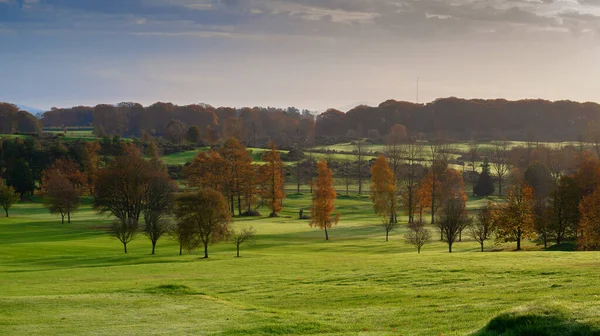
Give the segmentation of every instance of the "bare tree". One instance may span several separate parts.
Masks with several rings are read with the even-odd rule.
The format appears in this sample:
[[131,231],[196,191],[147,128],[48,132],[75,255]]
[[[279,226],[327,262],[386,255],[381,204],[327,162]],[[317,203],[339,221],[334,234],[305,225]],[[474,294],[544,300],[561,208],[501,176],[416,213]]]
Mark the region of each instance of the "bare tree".
[[431,240],[432,235],[430,231],[425,228],[425,224],[421,221],[415,221],[409,224],[409,231],[405,234],[405,238],[407,242],[417,248],[419,254],[422,247]]
[[461,231],[471,223],[471,219],[467,213],[463,203],[457,199],[450,199],[443,205],[441,217],[440,215],[438,226],[441,232],[443,239],[448,245],[449,253],[452,253],[452,246],[459,236]]
[[152,244],[152,254],[155,254],[155,249],[157,241],[165,234],[169,231],[170,224],[166,217],[172,212],[175,198],[174,194],[177,190],[177,186],[164,171],[159,171],[150,176],[149,184],[145,202],[146,206],[143,210],[143,216],[146,225],[144,233],[150,240]]
[[405,145],[405,149],[403,151],[406,156],[406,164],[400,178],[401,179],[400,186],[401,184],[402,193],[406,199],[405,206],[407,210],[409,218],[409,224],[415,221],[415,210],[417,201],[415,198],[416,192],[418,188],[418,184],[420,179],[419,173],[420,167],[420,161],[423,155],[423,145],[416,141],[412,141]]
[[359,196],[362,194],[363,176],[363,171],[366,159],[365,160],[366,154],[366,144],[362,138],[358,138],[355,142],[354,149],[355,162],[357,167],[358,191]]
[[479,150],[480,142],[475,139],[468,142],[468,150],[466,156],[468,162],[471,167],[471,173],[470,175],[473,188],[473,196],[475,196],[475,185],[477,181],[477,164],[480,160]]
[[506,176],[510,171],[511,166],[508,159],[509,149],[509,141],[497,141],[493,143],[493,148],[491,154],[492,160],[491,164],[497,175],[499,184],[499,191],[498,195],[502,197],[502,190],[503,182]]
[[250,228],[245,228],[239,231],[232,230],[232,241],[236,246],[236,257],[240,257],[240,246],[245,243],[251,243],[255,237],[256,231],[253,227],[248,227]]
[[431,163],[431,172],[430,176],[432,180],[430,186],[431,184],[431,224],[435,224],[436,194],[436,182],[439,178],[441,174],[446,171],[447,166],[449,149],[449,145],[444,141],[440,139],[431,142],[429,149],[429,159]]
[[473,238],[480,244],[482,253],[484,250],[484,242],[490,239],[495,227],[491,205],[489,203],[486,207],[481,210],[477,215],[475,220],[470,227],[470,233]]

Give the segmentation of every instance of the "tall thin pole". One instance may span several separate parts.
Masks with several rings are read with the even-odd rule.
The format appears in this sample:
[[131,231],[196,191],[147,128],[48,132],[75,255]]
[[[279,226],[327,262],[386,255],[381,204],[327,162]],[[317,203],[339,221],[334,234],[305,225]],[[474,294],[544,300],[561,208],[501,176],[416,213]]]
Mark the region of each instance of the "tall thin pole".
[[416,102],[418,105],[419,101],[419,82],[420,78],[418,76],[417,79],[417,83],[416,98]]

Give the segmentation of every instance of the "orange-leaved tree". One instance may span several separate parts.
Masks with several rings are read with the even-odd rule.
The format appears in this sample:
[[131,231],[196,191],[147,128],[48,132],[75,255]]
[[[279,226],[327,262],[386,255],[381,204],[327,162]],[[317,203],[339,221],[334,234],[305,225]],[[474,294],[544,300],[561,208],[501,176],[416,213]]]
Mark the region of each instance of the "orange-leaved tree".
[[200,152],[194,159],[190,165],[186,167],[184,171],[188,179],[188,186],[196,188],[208,189],[212,189],[223,192],[226,177],[224,174],[224,170],[225,160],[216,152],[211,150],[210,152]]
[[396,210],[397,206],[397,198],[395,181],[396,181],[395,177],[386,159],[383,155],[379,155],[379,156],[371,168],[372,182],[371,184],[370,195],[374,207],[375,213],[381,217],[386,234],[386,241],[388,241],[389,233],[394,227],[397,222]]
[[325,160],[324,160],[317,163],[318,177],[317,175],[315,190],[313,194],[312,206],[311,210],[312,220],[309,226],[319,228],[325,231],[326,240],[328,240],[328,231],[333,225],[337,225],[340,217],[340,213],[332,217],[332,214],[335,209],[335,202],[337,195],[333,184],[332,171],[329,169]]
[[84,172],[86,176],[89,193],[93,195],[93,189],[97,172],[100,167],[100,161],[98,155],[100,148],[100,144],[95,141],[93,142],[87,142],[84,148],[83,147],[82,157]]
[[579,206],[581,217],[578,230],[581,232],[577,242],[579,250],[596,250],[600,249],[600,189],[597,189],[595,192],[588,196],[584,197]]
[[498,206],[494,213],[494,217],[497,224],[497,229],[496,242],[517,242],[517,250],[521,250],[521,239],[534,238],[535,234],[533,207],[535,202],[532,188],[524,184],[519,187],[515,186],[508,192],[508,203]]
[[284,165],[276,146],[274,142],[270,140],[269,144],[270,150],[264,152],[261,159],[266,163],[261,166],[260,173],[262,180],[262,195],[263,199],[268,201],[268,205],[272,212],[271,212],[270,217],[277,217],[283,206],[282,203],[285,197],[284,186]]

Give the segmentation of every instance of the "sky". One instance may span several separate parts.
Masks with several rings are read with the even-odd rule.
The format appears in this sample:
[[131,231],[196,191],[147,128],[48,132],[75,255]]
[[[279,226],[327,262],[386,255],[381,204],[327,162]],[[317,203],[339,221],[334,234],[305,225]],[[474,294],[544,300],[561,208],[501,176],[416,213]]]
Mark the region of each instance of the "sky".
[[41,108],[133,101],[148,105],[159,100],[180,104],[205,103],[215,106],[292,106],[314,110],[332,108],[347,109],[357,104],[377,105],[388,99],[416,101],[419,77],[418,102],[428,102],[441,97],[522,99],[537,98],[553,100],[600,101],[600,0],[88,0],[0,0],[0,100]]

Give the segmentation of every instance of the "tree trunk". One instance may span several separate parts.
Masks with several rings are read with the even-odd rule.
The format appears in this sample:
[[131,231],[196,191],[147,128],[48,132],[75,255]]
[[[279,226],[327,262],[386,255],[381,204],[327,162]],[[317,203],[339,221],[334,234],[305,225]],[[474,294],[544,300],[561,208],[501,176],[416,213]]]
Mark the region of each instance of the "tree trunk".
[[389,230],[386,230],[386,242],[388,242]]
[[238,215],[241,216],[242,214],[241,199],[241,197],[239,193],[238,196]]
[[449,253],[452,253],[452,245],[450,242],[448,245],[449,249]]
[[150,254],[154,255],[155,253],[155,251],[156,241],[152,241],[152,253]]
[[236,257],[238,257],[239,259],[240,255],[239,254],[240,246],[238,243],[236,247],[237,252]]
[[460,230],[459,233],[459,242],[462,242],[462,230]]
[[499,192],[498,196],[501,197],[502,195],[502,179],[499,175]]
[[481,247],[481,252],[484,252],[484,243],[482,243],[484,242],[480,243]]
[[421,247],[419,245],[418,250],[418,254],[420,254]]
[[127,253],[127,243],[123,243],[124,249],[124,253]]
[[235,209],[234,196],[232,193],[230,196],[230,207],[231,215],[233,216],[235,213]]
[[328,238],[328,232],[326,226],[325,229],[326,240],[330,240]]
[[182,254],[182,244],[180,243],[179,255],[181,256]]
[[9,217],[9,214],[7,209],[5,209],[5,213],[6,217]]
[[67,214],[68,218],[68,223],[70,224],[71,223],[70,210]]
[[205,242],[204,245],[204,258],[209,258],[208,253],[208,242]]
[[65,218],[64,214],[61,214],[62,219],[61,222],[63,225],[64,223],[64,216]]

